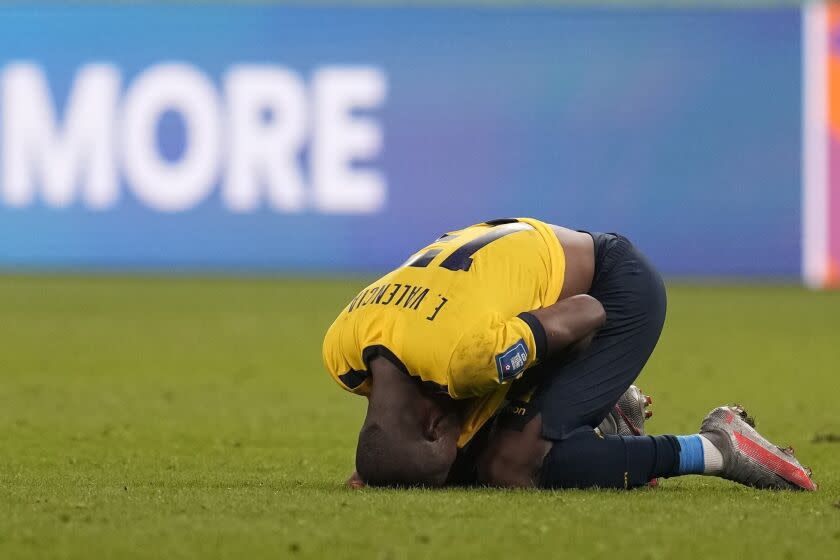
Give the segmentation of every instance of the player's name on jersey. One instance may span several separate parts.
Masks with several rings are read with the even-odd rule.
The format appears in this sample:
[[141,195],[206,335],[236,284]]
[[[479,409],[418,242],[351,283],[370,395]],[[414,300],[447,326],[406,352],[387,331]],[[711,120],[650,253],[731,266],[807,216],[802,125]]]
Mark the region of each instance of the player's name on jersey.
[[416,311],[420,310],[422,303],[427,302],[423,307],[429,310],[429,315],[425,318],[430,321],[434,320],[449,299],[439,294],[434,298],[426,299],[430,292],[429,288],[423,286],[397,283],[389,284],[367,288],[358,294],[350,303],[347,309],[348,313],[369,305],[390,305]]

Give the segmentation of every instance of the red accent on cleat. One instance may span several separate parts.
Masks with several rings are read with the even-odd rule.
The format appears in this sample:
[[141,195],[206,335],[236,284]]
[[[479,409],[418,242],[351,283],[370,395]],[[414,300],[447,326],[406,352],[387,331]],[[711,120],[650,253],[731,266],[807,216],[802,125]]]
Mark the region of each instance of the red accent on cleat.
[[[805,471],[775,455],[739,432],[734,432],[734,436],[739,448],[743,453],[767,468],[774,473],[791,483],[806,490],[817,490],[816,486]],[[727,421],[731,421],[729,416],[727,416]]]

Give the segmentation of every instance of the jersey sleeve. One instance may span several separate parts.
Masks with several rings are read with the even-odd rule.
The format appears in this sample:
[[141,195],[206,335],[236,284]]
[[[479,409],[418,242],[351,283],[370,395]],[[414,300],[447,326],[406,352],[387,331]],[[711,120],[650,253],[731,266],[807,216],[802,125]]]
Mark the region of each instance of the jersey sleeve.
[[330,375],[342,388],[352,393],[362,395],[369,395],[371,383],[369,373],[365,368],[363,359],[360,354],[354,361],[352,358],[354,353],[352,348],[345,348],[346,344],[342,344],[342,331],[341,326],[337,320],[326,333],[322,349],[322,356],[324,364]]
[[460,339],[454,349],[450,359],[448,375],[448,392],[454,398],[466,398],[484,395],[522,376],[526,369],[532,366],[544,357],[546,341],[545,331],[537,319],[529,313],[522,313],[517,316],[508,318],[495,315],[470,327]]

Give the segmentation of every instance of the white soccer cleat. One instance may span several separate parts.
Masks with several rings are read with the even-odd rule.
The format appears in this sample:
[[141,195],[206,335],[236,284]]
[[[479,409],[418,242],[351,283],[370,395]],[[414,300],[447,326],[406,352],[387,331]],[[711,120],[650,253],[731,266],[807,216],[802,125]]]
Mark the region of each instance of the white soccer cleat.
[[781,448],[768,441],[754,429],[755,424],[743,408],[737,405],[717,407],[705,418],[701,426],[700,434],[711,442],[720,452],[723,458],[721,477],[752,487],[770,489],[798,489],[812,491],[818,488],[812,480],[810,469],[802,466],[794,456],[792,448]]

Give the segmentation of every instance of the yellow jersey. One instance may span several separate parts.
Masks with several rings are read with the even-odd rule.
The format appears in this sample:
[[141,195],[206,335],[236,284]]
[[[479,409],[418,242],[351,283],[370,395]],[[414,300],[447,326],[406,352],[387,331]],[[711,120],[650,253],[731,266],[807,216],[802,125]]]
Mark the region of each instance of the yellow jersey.
[[366,287],[351,300],[327,331],[323,346],[323,358],[327,369],[340,386],[353,393],[367,395],[370,390],[369,360],[383,354],[402,370],[454,399],[467,399],[465,418],[458,444],[462,447],[503,404],[511,383],[536,362],[544,344],[544,334],[535,318],[528,311],[548,306],[558,301],[564,281],[565,259],[562,247],[550,226],[536,219],[521,218],[490,221],[447,233],[413,255],[403,265]]

